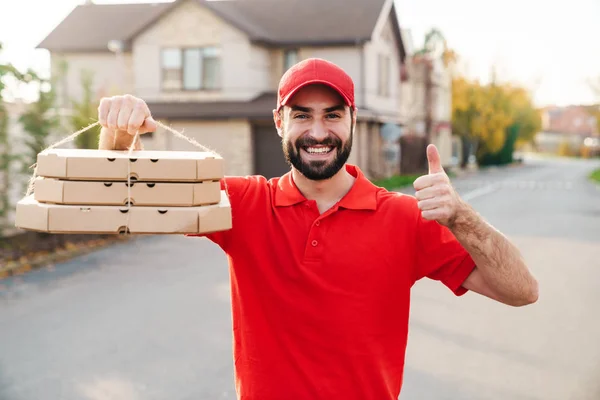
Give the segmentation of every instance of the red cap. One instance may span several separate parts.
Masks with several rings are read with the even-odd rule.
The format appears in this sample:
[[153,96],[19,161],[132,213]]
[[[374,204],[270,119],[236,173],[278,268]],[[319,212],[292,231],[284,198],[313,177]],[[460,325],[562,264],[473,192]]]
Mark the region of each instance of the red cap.
[[311,58],[300,62],[287,70],[280,80],[278,91],[277,110],[287,103],[292,96],[301,88],[311,84],[324,84],[336,90],[342,97],[347,105],[355,109],[354,84],[350,76],[342,69],[337,65],[323,59],[315,58]]

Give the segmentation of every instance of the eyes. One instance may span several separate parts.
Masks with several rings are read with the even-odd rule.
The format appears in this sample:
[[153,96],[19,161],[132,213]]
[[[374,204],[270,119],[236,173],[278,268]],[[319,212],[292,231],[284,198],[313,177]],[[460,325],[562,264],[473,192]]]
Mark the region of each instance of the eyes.
[[[310,114],[302,113],[298,113],[293,116],[293,119],[302,120],[308,119],[311,117]],[[325,118],[331,120],[340,119],[343,117],[338,113],[329,113],[325,115]]]

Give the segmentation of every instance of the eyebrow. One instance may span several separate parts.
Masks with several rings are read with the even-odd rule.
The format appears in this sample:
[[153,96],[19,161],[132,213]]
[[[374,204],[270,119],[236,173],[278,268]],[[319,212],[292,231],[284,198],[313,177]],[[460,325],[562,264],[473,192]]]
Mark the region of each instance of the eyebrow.
[[[328,113],[336,111],[345,111],[345,105],[343,104],[339,104],[334,106],[323,109],[325,113]],[[313,111],[313,109],[312,108],[296,105],[292,105],[291,108],[292,111],[297,111],[309,113]]]

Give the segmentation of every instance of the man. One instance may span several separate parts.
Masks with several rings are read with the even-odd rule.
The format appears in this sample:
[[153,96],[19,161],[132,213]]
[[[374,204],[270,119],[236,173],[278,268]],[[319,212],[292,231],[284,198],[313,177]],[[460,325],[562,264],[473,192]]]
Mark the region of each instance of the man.
[[[226,177],[232,208],[233,228],[228,231],[205,235],[227,253],[230,264],[233,322],[235,381],[239,398],[248,400],[317,399],[397,400],[401,389],[408,328],[410,292],[412,285],[423,277],[439,280],[458,296],[470,290],[512,306],[521,306],[537,301],[538,286],[514,245],[485,221],[456,194],[440,164],[440,158],[435,146],[428,146],[429,173],[415,181],[416,197],[386,191],[371,184],[358,167],[347,164],[357,117],[352,79],[338,66],[321,59],[308,59],[289,69],[282,78],[278,90],[278,102],[273,115],[291,171],[285,175],[268,181],[262,176]],[[124,96],[103,99],[98,110],[102,128],[100,148],[127,149],[137,131],[154,131],[156,125],[147,106],[141,99]]]

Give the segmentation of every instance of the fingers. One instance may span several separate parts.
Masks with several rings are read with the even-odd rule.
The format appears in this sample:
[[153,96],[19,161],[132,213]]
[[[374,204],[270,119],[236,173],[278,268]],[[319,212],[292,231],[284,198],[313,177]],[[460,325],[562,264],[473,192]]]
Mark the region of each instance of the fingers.
[[100,138],[100,148],[113,149],[111,148],[120,149],[125,146],[125,143],[131,143],[131,136],[135,135],[138,131],[141,134],[155,131],[157,127],[156,121],[153,120],[147,105],[143,100],[130,95],[125,95],[101,99],[98,109],[98,120],[102,128]]
[[122,98],[117,96],[112,98],[110,103],[110,107],[107,118],[107,127],[110,129],[115,131],[118,130],[118,118],[121,107],[122,102]]
[[147,114],[145,110],[145,103],[139,101],[134,104],[128,111],[129,120],[127,121],[125,129],[129,134],[134,135],[139,131],[142,133],[142,127]]
[[427,220],[436,221],[440,221],[445,219],[448,218],[449,213],[446,209],[440,208],[430,210],[422,211],[422,217]]
[[[118,111],[117,123],[117,127],[119,131],[124,131],[129,133],[135,135],[137,129],[134,129],[132,133],[129,129],[129,123],[131,119],[133,112],[133,108],[134,106],[131,101],[123,100],[120,108]],[[139,123],[138,128],[140,124]]]
[[111,105],[111,99],[109,98],[102,98],[99,105],[98,110],[98,118],[99,122],[102,127],[108,127],[107,123],[107,119],[108,115]]
[[443,183],[431,186],[419,190],[415,192],[415,196],[417,200],[424,200],[436,197],[447,196],[445,195],[450,195],[453,189],[450,184],[446,183]]
[[443,196],[435,197],[424,200],[421,200],[417,203],[420,210],[423,211],[431,210],[446,206],[452,203],[452,199],[450,195],[445,195]]
[[157,124],[155,120],[150,116],[145,119],[140,132],[155,132],[157,128]]
[[445,173],[438,173],[430,175],[425,175],[421,176],[415,180],[413,184],[414,188],[418,191],[436,185],[442,184],[449,183],[449,179]]
[[147,104],[142,100],[130,95],[123,96],[117,96],[102,99],[98,108],[98,119],[101,126],[113,130],[117,130],[127,132],[134,135],[138,130],[145,130],[141,133],[156,130],[156,123],[152,118]]

